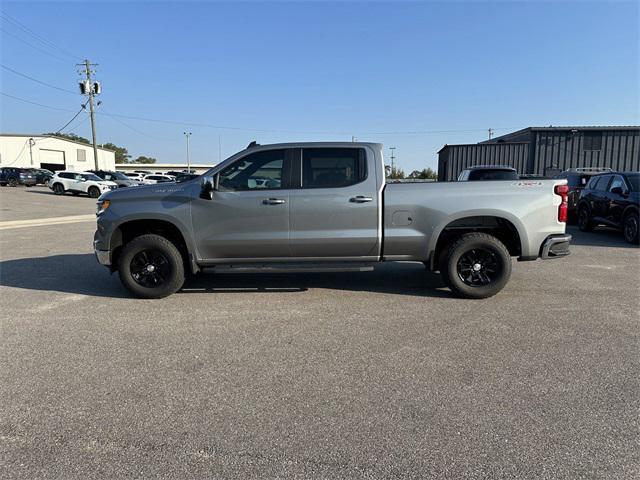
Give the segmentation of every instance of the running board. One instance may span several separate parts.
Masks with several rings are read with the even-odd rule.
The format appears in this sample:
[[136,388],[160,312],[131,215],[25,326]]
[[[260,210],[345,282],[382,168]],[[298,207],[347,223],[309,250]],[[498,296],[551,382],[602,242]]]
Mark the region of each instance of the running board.
[[314,263],[307,263],[305,264],[245,264],[206,266],[200,268],[203,273],[310,273],[333,272],[366,272],[375,270],[372,264],[359,264],[349,263],[345,264],[331,263],[320,264]]

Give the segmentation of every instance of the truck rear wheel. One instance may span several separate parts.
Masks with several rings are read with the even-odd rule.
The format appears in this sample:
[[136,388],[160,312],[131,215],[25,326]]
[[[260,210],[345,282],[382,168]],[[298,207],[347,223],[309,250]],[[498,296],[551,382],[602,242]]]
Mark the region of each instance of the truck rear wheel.
[[480,299],[495,295],[507,284],[511,274],[511,260],[509,252],[503,243],[492,235],[481,233],[469,233],[463,235],[451,244],[441,268],[441,274],[446,284],[456,295],[466,298]]
[[178,249],[172,242],[161,236],[153,234],[147,234],[136,238],[124,246],[119,257],[118,270],[121,281],[126,288],[135,296],[141,298],[162,298],[172,294],[179,290],[183,285],[185,278],[183,258]]

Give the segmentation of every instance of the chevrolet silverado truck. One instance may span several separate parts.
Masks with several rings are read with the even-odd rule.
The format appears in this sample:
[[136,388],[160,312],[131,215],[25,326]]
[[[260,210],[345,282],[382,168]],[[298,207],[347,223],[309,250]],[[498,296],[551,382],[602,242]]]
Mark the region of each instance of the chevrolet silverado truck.
[[187,274],[223,272],[284,271],[360,271],[373,268],[375,262],[406,261],[423,262],[429,270],[440,272],[447,286],[461,298],[486,298],[499,292],[510,279],[513,256],[522,261],[568,256],[571,237],[565,233],[568,189],[566,180],[516,180],[440,183],[386,183],[382,144],[370,143],[297,143],[258,145],[254,143],[193,180],[109,191],[99,198],[94,248],[98,262],[117,272],[123,284],[133,295],[143,298],[161,298],[180,290]]

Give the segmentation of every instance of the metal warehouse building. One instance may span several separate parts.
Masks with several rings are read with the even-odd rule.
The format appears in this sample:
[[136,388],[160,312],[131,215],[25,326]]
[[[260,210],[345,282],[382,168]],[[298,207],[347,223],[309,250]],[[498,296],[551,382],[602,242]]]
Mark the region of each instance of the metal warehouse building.
[[[54,171],[67,169],[83,171],[95,168],[93,147],[87,144],[53,136],[34,134],[36,135],[18,134],[0,134],[0,167],[45,168]],[[98,164],[100,169],[115,170],[115,153],[110,150],[98,147]]]
[[520,174],[537,175],[551,177],[567,169],[585,167],[606,167],[621,171],[640,170],[640,126],[601,127],[530,127],[486,141],[477,144],[455,145],[445,145],[438,153],[438,181],[455,181],[462,170],[471,166],[492,165],[505,165],[515,167]]

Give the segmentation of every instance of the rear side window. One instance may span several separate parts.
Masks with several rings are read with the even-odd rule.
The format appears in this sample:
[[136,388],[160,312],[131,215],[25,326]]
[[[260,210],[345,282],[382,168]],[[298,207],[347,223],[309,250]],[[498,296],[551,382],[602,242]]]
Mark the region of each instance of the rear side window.
[[308,148],[303,150],[302,175],[302,188],[336,188],[350,186],[362,181],[367,178],[365,150],[361,148]]
[[72,173],[65,172],[59,173],[59,177],[67,179],[71,179],[75,177],[74,176]]

